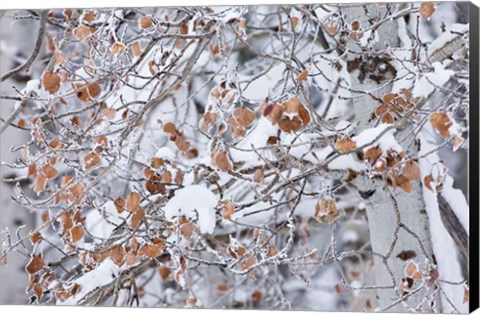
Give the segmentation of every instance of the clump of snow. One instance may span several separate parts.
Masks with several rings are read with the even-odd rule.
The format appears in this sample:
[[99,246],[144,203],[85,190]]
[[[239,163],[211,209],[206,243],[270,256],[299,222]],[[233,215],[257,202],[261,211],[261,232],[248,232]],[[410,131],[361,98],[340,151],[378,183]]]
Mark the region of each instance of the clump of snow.
[[159,148],[155,155],[156,157],[168,159],[174,159],[175,157],[175,153],[173,150],[166,146]]
[[110,259],[112,258],[107,258],[93,270],[86,273],[82,276],[75,280],[75,283],[79,284],[80,288],[79,292],[70,298],[62,302],[58,300],[56,304],[63,305],[77,305],[88,293],[97,288],[105,285],[115,280],[119,272],[119,267]]
[[191,219],[196,220],[200,230],[203,233],[213,233],[216,223],[215,208],[219,200],[217,196],[204,186],[196,185],[192,185],[175,191],[175,196],[165,205],[164,209],[166,218],[170,220],[183,215],[184,216]]
[[454,76],[454,71],[445,69],[443,65],[439,62],[433,63],[434,71],[426,74],[420,77],[417,81],[412,92],[415,97],[426,97],[430,94],[435,90],[436,86],[440,87],[444,85],[448,81],[453,74]]
[[100,211],[94,209],[86,215],[85,226],[88,232],[93,236],[99,238],[99,240],[94,240],[101,243],[104,239],[109,237],[114,229],[123,222],[126,217],[126,213],[119,214],[117,211],[113,201],[108,201]]
[[[388,128],[392,125],[389,124],[381,124],[376,127],[363,130],[360,134],[351,138],[356,142],[357,148],[368,144],[378,137]],[[396,140],[394,136],[395,129],[390,129],[383,134],[379,139],[372,144],[372,146],[379,145],[384,152],[389,150],[393,150],[399,152],[403,151],[402,147]]]

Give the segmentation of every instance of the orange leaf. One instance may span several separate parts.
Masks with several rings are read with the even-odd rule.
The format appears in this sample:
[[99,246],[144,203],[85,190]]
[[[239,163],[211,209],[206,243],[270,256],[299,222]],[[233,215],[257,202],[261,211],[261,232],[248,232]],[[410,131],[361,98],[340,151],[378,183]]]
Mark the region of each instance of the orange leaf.
[[130,228],[135,230],[140,224],[143,219],[144,219],[145,215],[145,211],[140,207],[139,207],[136,212],[133,213],[130,220]]
[[27,264],[25,268],[28,273],[30,274],[34,274],[41,270],[45,264],[43,258],[42,260],[41,254],[32,254],[30,261]]
[[307,69],[305,69],[296,77],[297,81],[303,81],[308,78],[309,73]]
[[249,125],[252,124],[255,119],[255,115],[250,109],[246,108],[235,108],[234,112],[233,110],[233,115],[239,124],[244,127]]
[[419,10],[420,15],[425,18],[429,18],[432,16],[436,9],[434,3],[432,2],[425,2],[421,4]]
[[87,38],[92,34],[92,30],[90,27],[83,25],[76,27],[73,30],[73,34],[78,40],[83,41]]
[[47,164],[43,166],[41,170],[41,173],[47,177],[45,178],[52,179],[58,176],[58,172],[55,168],[48,164]]
[[83,165],[85,169],[88,169],[100,163],[100,156],[96,153],[92,151],[85,155],[83,159]]
[[241,269],[243,270],[247,270],[253,266],[257,261],[256,257],[255,255],[251,255],[251,256],[246,258],[245,260],[244,258],[240,264]]
[[230,161],[226,152],[222,151],[213,151],[212,154],[213,159],[213,163],[220,169],[225,172],[229,170],[230,168]]
[[148,16],[144,16],[139,19],[139,24],[140,28],[144,29],[148,29],[152,27],[153,23],[152,18]]
[[256,170],[253,177],[253,181],[257,183],[261,183],[264,179],[264,172],[263,168],[260,168]]
[[326,32],[331,36],[333,36],[337,34],[338,32],[338,26],[335,24],[330,22],[323,25],[323,26]]
[[46,72],[45,72],[42,78],[42,82],[44,90],[52,94],[56,93],[59,90],[60,86],[61,79],[59,75],[58,74],[53,72],[48,71]]
[[347,153],[353,151],[356,147],[356,142],[348,138],[344,139],[343,139],[336,142],[335,146],[338,151],[342,153]]
[[77,224],[70,230],[70,241],[74,243],[77,242],[83,238],[84,234],[84,230],[82,226]]
[[131,192],[127,200],[126,207],[129,211],[134,212],[136,212],[140,207],[140,194],[137,192]]
[[126,202],[124,198],[118,197],[114,202],[114,204],[118,213],[122,213],[123,212],[125,208]]
[[110,56],[112,56],[113,57],[118,55],[124,51],[126,47],[125,44],[124,44],[120,42],[115,42],[112,46],[110,50]]
[[430,115],[430,121],[434,129],[439,133],[445,138],[449,138],[450,136],[449,128],[453,125],[448,115],[444,113],[440,112],[435,112]]
[[190,147],[191,143],[187,140],[183,134],[178,134],[175,140],[175,144],[180,151],[187,151]]
[[252,302],[255,303],[260,303],[262,299],[262,294],[261,292],[257,290],[258,291],[253,292],[251,296]]
[[315,212],[314,217],[318,222],[322,223],[324,222],[324,218],[327,217],[328,219],[328,223],[330,224],[334,223],[337,218],[341,215],[339,210],[335,201],[331,199],[320,199],[315,206]]
[[170,274],[171,272],[170,268],[164,267],[163,266],[159,268],[159,273],[162,279],[162,280],[166,280]]
[[431,191],[434,192],[434,190],[432,186],[431,185],[431,184],[433,180],[433,179],[432,175],[427,175],[426,177],[425,175],[423,182],[425,187]]
[[418,165],[419,164],[413,161],[410,161],[405,164],[403,168],[403,174],[407,179],[412,180],[418,180],[420,177],[420,170]]
[[222,215],[225,220],[230,220],[235,210],[235,206],[232,202],[228,200],[225,200],[220,202],[222,209]]
[[282,131],[287,133],[296,132],[300,130],[302,125],[302,123],[301,119],[297,116],[293,116],[292,118],[286,116],[281,118],[278,122],[279,127]]
[[141,45],[139,40],[133,42],[131,47],[132,53],[135,56],[140,56],[142,54],[142,50]]
[[405,268],[405,274],[410,278],[415,280],[419,280],[422,279],[422,274],[420,273],[418,269],[418,265],[414,262],[412,261],[410,262],[409,262]]
[[464,289],[464,293],[463,302],[465,304],[469,302],[469,287],[465,285]]

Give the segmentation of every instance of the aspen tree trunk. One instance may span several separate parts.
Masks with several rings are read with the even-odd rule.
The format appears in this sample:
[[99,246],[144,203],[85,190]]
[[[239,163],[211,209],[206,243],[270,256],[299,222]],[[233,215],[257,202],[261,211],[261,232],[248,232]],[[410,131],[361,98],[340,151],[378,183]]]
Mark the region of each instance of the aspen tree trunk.
[[[379,309],[391,312],[403,312],[416,309],[420,304],[426,312],[431,307],[422,301],[426,293],[424,288],[416,294],[409,295],[402,303],[399,299],[401,296],[400,287],[405,274],[404,270],[407,263],[412,260],[421,264],[428,260],[433,262],[433,255],[427,216],[420,183],[416,182],[411,193],[407,193],[398,188],[394,191],[391,187],[387,187],[384,180],[364,177],[358,177],[355,183],[365,203],[369,223],[370,235],[372,249],[375,254],[374,258],[378,303]],[[352,90],[368,92],[378,98],[391,91],[392,87],[390,80],[395,77],[395,71],[386,57],[389,47],[399,47],[397,24],[395,20],[385,21],[377,30],[379,36],[371,52],[363,50],[351,37],[346,40],[347,55],[347,61],[356,63],[361,69],[349,69]],[[383,18],[386,14],[386,9],[373,4],[365,6],[351,6],[343,10],[346,22],[350,25],[357,20],[364,29]],[[375,120],[370,117],[379,103],[369,95],[353,93],[352,97],[355,120],[359,122],[357,126],[357,133],[367,128],[373,127]],[[404,146],[405,153],[409,156],[415,155],[417,148],[410,147],[408,151]],[[409,292],[415,291],[419,284],[415,283]],[[440,305],[436,302],[435,311],[441,311]],[[397,140],[402,139],[400,130],[397,134]]]

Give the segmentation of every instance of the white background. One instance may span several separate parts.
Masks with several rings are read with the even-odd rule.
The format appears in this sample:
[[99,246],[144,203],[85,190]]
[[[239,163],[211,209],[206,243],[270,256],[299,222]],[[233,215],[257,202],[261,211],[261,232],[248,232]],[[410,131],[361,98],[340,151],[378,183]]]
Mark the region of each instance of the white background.
[[[240,1],[228,0],[119,0],[112,1],[106,0],[71,0],[67,1],[49,0],[0,0],[0,10],[5,9],[15,9],[30,8],[28,9],[75,7],[133,7],[170,6],[213,5],[227,5],[231,4],[240,5],[277,4],[284,4],[322,2],[326,3],[330,2],[341,3],[367,2],[384,2],[388,0],[380,1],[376,0],[332,0],[328,1],[308,0],[244,0]],[[22,314],[49,315],[55,315],[59,314],[64,315],[79,315],[88,312],[88,315],[95,315],[99,314],[106,315],[132,315],[132,311],[139,315],[150,315],[154,314],[171,315],[217,315],[224,314],[226,310],[211,310],[160,309],[158,308],[154,309],[110,308],[89,308],[56,306],[54,307],[40,306],[0,306],[0,314],[13,314],[18,315]],[[293,315],[306,314],[302,312],[289,311],[288,313],[277,311],[258,311],[228,310],[233,315]],[[332,313],[320,312],[315,312],[314,315],[326,315]],[[480,7],[480,0],[473,0],[472,2]],[[352,315],[357,313],[344,312],[343,315]],[[480,309],[473,314],[480,315]],[[405,2],[401,1],[390,0],[390,2]]]

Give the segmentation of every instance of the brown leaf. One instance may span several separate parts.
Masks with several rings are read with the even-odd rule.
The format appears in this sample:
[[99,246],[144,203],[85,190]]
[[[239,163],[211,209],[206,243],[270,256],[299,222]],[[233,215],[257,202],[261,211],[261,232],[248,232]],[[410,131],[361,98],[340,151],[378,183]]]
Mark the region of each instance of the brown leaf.
[[408,263],[405,268],[405,274],[410,278],[415,280],[419,280],[423,278],[423,277],[419,270],[418,269],[418,265],[414,262],[412,261]]
[[370,164],[371,165],[373,166],[383,153],[382,148],[381,150],[380,146],[376,146],[369,148],[364,154],[364,158],[368,160]]
[[315,207],[315,212],[314,217],[318,222],[322,223],[324,222],[324,218],[328,218],[328,223],[330,224],[334,223],[337,218],[340,217],[341,214],[337,206],[335,201],[331,199],[322,199],[317,202],[317,203]]
[[126,47],[125,44],[124,44],[120,42],[115,42],[112,46],[110,50],[110,56],[112,56],[113,57],[118,55],[124,51]]
[[297,81],[303,81],[308,78],[309,72],[307,69],[305,69],[296,77]]
[[73,29],[73,34],[78,40],[83,41],[87,38],[93,33],[93,29],[87,26],[83,25],[79,26],[78,26]]
[[130,228],[134,230],[137,229],[143,219],[144,219],[145,215],[145,211],[142,209],[144,208],[139,207],[136,212],[134,212],[130,219]]
[[34,274],[41,270],[45,264],[43,258],[42,260],[41,254],[32,254],[30,261],[27,264],[25,268],[26,272],[30,274]]
[[69,195],[68,200],[72,203],[80,203],[81,199],[83,196],[85,190],[83,185],[80,183],[76,183],[69,188]]
[[333,36],[337,34],[338,32],[338,27],[335,23],[329,22],[323,25],[324,30],[331,36]]
[[249,125],[252,124],[255,119],[255,115],[250,109],[241,107],[243,108],[235,108],[233,112],[233,115],[238,123],[242,126],[244,127]]
[[114,263],[118,266],[122,266],[125,261],[126,258],[125,253],[126,255],[124,247],[120,245],[113,248],[110,252],[110,256]]
[[59,90],[60,86],[61,79],[59,75],[58,74],[53,72],[48,71],[43,74],[42,81],[43,86],[44,90],[52,94],[56,93]]
[[403,174],[407,179],[412,180],[418,180],[420,177],[420,170],[417,162],[413,161],[410,161],[406,163],[403,168]]
[[139,19],[139,24],[140,28],[144,29],[148,29],[152,27],[153,23],[153,21],[151,17],[147,16],[144,16]]
[[278,250],[276,246],[274,244],[270,244],[268,247],[268,249],[267,256],[270,257],[276,256],[278,254]]
[[155,157],[153,157],[150,164],[152,168],[157,169],[164,165],[165,161],[163,159]]
[[427,175],[426,177],[425,175],[423,182],[425,187],[431,191],[434,192],[434,190],[431,184],[433,180],[433,179],[432,175]]
[[229,290],[229,286],[227,284],[223,283],[221,285],[220,283],[217,287],[218,292],[222,294],[227,292]]
[[396,257],[400,259],[405,261],[407,260],[411,260],[411,259],[416,257],[417,256],[415,251],[413,250],[403,250],[405,251],[401,251]]
[[42,298],[43,294],[43,290],[42,286],[38,283],[35,283],[33,287],[33,288],[35,295],[39,301]]
[[106,107],[101,110],[101,115],[109,120],[113,120],[114,119],[116,114],[116,110],[114,108],[108,107]]
[[74,87],[77,91],[76,95],[82,102],[86,102],[100,95],[101,91],[101,88],[98,83],[92,83],[87,86],[82,85],[78,85]]
[[122,213],[124,211],[126,204],[126,202],[124,198],[118,197],[114,202],[114,204],[118,213]]
[[28,166],[28,176],[31,177],[36,177],[37,175],[37,168],[35,163],[33,163]]
[[138,57],[139,56],[142,54],[142,50],[140,41],[136,40],[138,41],[134,41],[131,46],[131,50],[133,55]]
[[153,258],[157,257],[158,256],[163,252],[163,248],[162,247],[155,244],[144,243],[146,244],[142,244],[139,249],[139,254],[146,257]]
[[88,169],[100,163],[100,156],[96,153],[92,151],[86,154],[83,159],[83,165],[85,169]]
[[213,151],[212,153],[213,163],[220,169],[225,172],[229,170],[230,168],[230,161],[226,152],[222,151]]
[[334,289],[336,294],[340,294],[343,293],[343,287],[341,285],[337,283],[334,287]]
[[45,175],[46,178],[51,179],[56,178],[58,175],[58,171],[52,166],[48,164],[46,164],[42,167],[41,172],[44,176]]
[[163,280],[165,281],[169,276],[171,272],[172,271],[168,268],[163,266],[159,268],[159,273],[162,279]]
[[222,215],[225,220],[231,220],[232,215],[234,214],[235,208],[235,204],[232,202],[228,200],[224,200],[220,202],[220,203],[222,211]]
[[429,18],[432,16],[436,9],[434,3],[432,2],[425,2],[421,4],[419,10],[420,15],[425,18]]
[[84,234],[84,230],[82,226],[77,224],[70,230],[70,241],[74,243],[77,242],[83,238]]
[[262,299],[262,293],[259,291],[257,290],[252,293],[251,298],[253,303],[260,303]]
[[390,111],[388,111],[384,113],[381,120],[383,122],[381,123],[389,124],[393,124],[395,121],[395,119],[393,115]]
[[241,261],[240,266],[242,270],[247,270],[257,263],[257,260],[255,255],[252,255],[246,258]]
[[83,17],[83,21],[87,22],[91,22],[95,20],[95,15],[94,11],[90,10],[91,11],[86,12]]
[[299,130],[301,129],[302,123],[301,119],[297,116],[293,116],[292,118],[285,116],[278,121],[279,128],[284,132],[289,133],[300,131]]
[[277,123],[280,119],[282,116],[284,111],[284,107],[282,105],[276,104],[268,104],[263,111],[263,115],[269,119],[273,125],[277,124]]
[[308,110],[304,107],[306,106],[301,105],[298,110],[298,115],[302,121],[303,125],[305,126],[309,124],[311,117],[310,119],[310,114]]
[[430,121],[434,129],[439,133],[445,138],[449,138],[450,136],[449,128],[453,125],[448,115],[444,113],[440,112],[435,112],[430,115]]
[[356,142],[351,139],[347,138],[346,138],[336,142],[335,146],[338,151],[342,153],[347,153],[353,151],[356,147]]
[[263,182],[264,178],[264,172],[263,168],[259,168],[254,172],[253,181],[257,183],[259,183]]
[[178,132],[177,128],[176,128],[175,124],[171,123],[172,122],[168,122],[164,124],[163,128],[164,132],[171,134],[177,134]]
[[32,245],[38,243],[42,240],[42,236],[41,236],[40,232],[32,230],[29,236],[30,242],[31,240]]
[[126,205],[127,210],[128,210],[132,212],[137,212],[138,209],[139,211],[140,205],[140,199],[141,201],[140,194],[137,192],[131,192],[129,196],[128,197]]
[[464,287],[464,291],[463,304],[465,304],[469,302],[469,288],[466,284]]
[[186,151],[190,148],[191,144],[186,138],[183,134],[178,134],[175,140],[175,144],[180,151]]

